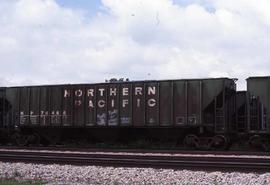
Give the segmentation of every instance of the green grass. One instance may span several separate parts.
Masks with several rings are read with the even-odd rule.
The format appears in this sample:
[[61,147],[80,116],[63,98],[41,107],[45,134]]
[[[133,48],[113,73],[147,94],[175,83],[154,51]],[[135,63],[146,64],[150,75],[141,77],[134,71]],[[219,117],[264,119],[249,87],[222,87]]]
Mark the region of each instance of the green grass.
[[42,185],[42,183],[40,182],[34,182],[28,181],[20,182],[15,180],[7,179],[0,179],[0,185]]

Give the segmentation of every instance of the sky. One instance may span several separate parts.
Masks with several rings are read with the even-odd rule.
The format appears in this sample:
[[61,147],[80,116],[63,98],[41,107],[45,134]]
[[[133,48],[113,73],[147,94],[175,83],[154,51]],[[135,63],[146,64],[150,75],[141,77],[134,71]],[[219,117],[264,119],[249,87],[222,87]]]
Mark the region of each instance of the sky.
[[250,76],[265,76],[270,75],[270,0],[264,0],[138,0],[12,0],[0,0],[0,86],[75,83],[90,83],[103,82],[107,79],[114,78],[127,78],[134,80],[197,78],[228,77],[239,79],[238,83],[239,89],[245,89],[245,79]]

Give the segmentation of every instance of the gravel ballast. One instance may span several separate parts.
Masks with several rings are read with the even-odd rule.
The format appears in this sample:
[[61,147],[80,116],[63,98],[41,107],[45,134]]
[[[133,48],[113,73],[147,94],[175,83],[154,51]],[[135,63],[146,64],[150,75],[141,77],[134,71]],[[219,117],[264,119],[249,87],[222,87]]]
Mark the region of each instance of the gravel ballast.
[[249,185],[266,185],[270,184],[270,173],[258,174],[254,173],[224,172],[205,172],[201,171],[179,170],[162,169],[142,168],[117,168],[109,167],[87,166],[58,165],[25,164],[23,163],[6,163],[0,162],[0,178],[13,178],[21,181],[22,180],[41,181],[47,184],[63,184],[67,185],[80,184],[110,184],[114,185],[119,184],[168,184],[184,184],[188,185],[203,184],[215,185],[222,184],[238,185],[242,184]]

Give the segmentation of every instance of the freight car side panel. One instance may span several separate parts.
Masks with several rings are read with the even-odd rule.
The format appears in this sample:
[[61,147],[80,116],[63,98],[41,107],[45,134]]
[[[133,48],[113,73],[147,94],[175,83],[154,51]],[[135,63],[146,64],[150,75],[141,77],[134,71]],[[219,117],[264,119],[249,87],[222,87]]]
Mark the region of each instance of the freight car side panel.
[[51,120],[50,118],[51,126],[60,126],[61,124],[62,102],[63,96],[62,87],[60,86],[52,86],[54,87],[50,87],[50,114]]
[[109,90],[108,97],[108,104],[107,102],[108,108],[108,126],[117,126],[119,121],[119,88],[118,84],[109,84],[108,86]]
[[133,125],[136,127],[141,127],[145,125],[145,87],[144,83],[140,82],[142,83],[135,82],[134,84],[133,82],[133,100],[132,104],[133,114]]
[[31,87],[30,90],[30,99],[29,103],[30,109],[30,124],[34,125],[38,125],[40,122],[40,118],[39,120],[40,116],[39,117],[40,109],[39,111],[40,107],[40,88],[38,87]]
[[202,88],[203,95],[202,102],[202,108],[205,108],[213,102],[218,95],[224,91],[224,87],[223,89],[224,84],[224,80],[213,80],[215,79],[211,80],[203,81]]
[[86,85],[86,89],[85,100],[85,122],[86,126],[92,126],[96,125],[96,109],[97,103],[96,103],[97,91],[96,86],[92,85]]
[[73,120],[73,113],[74,107],[73,109],[74,97],[74,90],[72,86],[70,85],[68,85],[63,87],[64,88],[63,97],[62,95],[63,100],[62,105],[62,125],[65,126],[72,126]]
[[166,82],[160,82],[160,111],[159,109],[160,115],[160,125],[165,126],[172,125],[173,121],[172,119],[173,103],[173,83],[170,81]]
[[270,92],[270,77],[251,77],[247,79],[248,102],[248,131],[257,132],[265,132],[269,133],[270,131],[270,111],[269,113],[270,105],[270,100],[269,96]]
[[107,89],[106,85],[97,85],[97,89],[96,96],[97,100],[96,123],[99,126],[106,126],[107,124]]
[[120,87],[120,121],[120,125],[123,126],[130,126],[132,123],[132,88],[131,84],[121,84]]
[[29,112],[30,114],[29,106],[30,90],[30,88],[28,87],[22,87],[24,88],[20,88],[20,125],[28,125],[30,121]]
[[146,120],[146,124],[149,126],[155,126],[159,124],[159,84],[156,82],[149,82],[147,83],[146,84]]
[[157,81],[131,82],[98,84],[67,85],[32,87],[19,87],[20,93],[20,101],[14,100],[9,96],[10,101],[20,102],[20,121],[23,126],[31,122],[31,125],[58,126],[129,126],[139,127],[150,126],[199,126],[203,123],[208,126],[216,127],[217,120],[218,115],[223,127],[225,122],[224,115],[219,114],[224,110],[224,79],[208,79],[206,80],[179,80]]
[[209,81],[204,81],[202,85],[202,93],[203,91],[202,98],[202,106],[203,116],[202,114],[203,123],[206,125],[212,125],[212,127],[215,123],[215,112],[216,106],[215,108],[216,102],[216,98],[224,91],[223,84],[223,80],[207,80]]
[[173,104],[174,110],[174,122],[176,126],[182,126],[187,124],[187,82],[185,81],[174,81],[174,88],[173,92],[174,96],[173,98],[174,106]]
[[202,123],[200,122],[201,100],[201,81],[197,81],[197,80],[195,81],[188,81],[188,123],[186,124],[190,125],[194,125]]
[[3,126],[5,122],[6,116],[6,112],[8,108],[9,108],[7,102],[6,104],[5,95],[5,88],[0,88],[0,128],[3,127]]
[[50,100],[49,95],[50,91],[49,87],[43,87],[45,86],[41,87],[40,88],[40,125],[43,126],[49,126],[50,124]]
[[74,126],[83,126],[85,125],[84,120],[85,102],[85,86],[83,85],[76,85],[73,87],[74,91],[74,99],[73,118]]
[[6,98],[8,106],[8,111],[6,123],[9,125],[19,125],[20,118],[19,103],[20,93],[18,88],[7,88],[6,91]]
[[264,77],[266,78],[261,77],[263,78],[257,77],[259,78],[249,78],[247,82],[247,89],[250,96],[256,96],[253,98],[259,98],[259,101],[263,103],[269,110],[270,108],[269,96],[270,90],[270,78]]

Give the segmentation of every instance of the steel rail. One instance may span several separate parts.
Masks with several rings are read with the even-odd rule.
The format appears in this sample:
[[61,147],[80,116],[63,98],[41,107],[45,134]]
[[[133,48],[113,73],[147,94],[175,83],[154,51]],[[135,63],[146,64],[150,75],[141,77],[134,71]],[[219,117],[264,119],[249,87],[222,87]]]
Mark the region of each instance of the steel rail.
[[90,165],[122,167],[146,167],[159,168],[182,169],[197,169],[210,171],[214,170],[229,171],[238,171],[259,172],[263,172],[270,171],[270,159],[264,158],[251,158],[217,157],[195,156],[183,156],[153,156],[137,155],[100,154],[89,154],[67,153],[38,152],[34,152],[26,151],[28,152],[16,151],[0,151],[0,161],[7,162],[41,163],[42,164],[61,164],[84,165]]
[[1,149],[8,150],[23,150],[30,151],[35,150],[50,151],[71,152],[102,152],[123,153],[146,153],[144,154],[150,153],[171,154],[181,154],[202,155],[240,155],[238,156],[244,155],[269,156],[270,156],[270,152],[254,151],[218,151],[196,150],[170,149],[172,150],[166,149],[128,149],[106,148],[95,148],[77,147],[55,146],[46,147],[42,146],[24,146],[26,147],[20,146],[0,146],[0,151],[1,153]]

